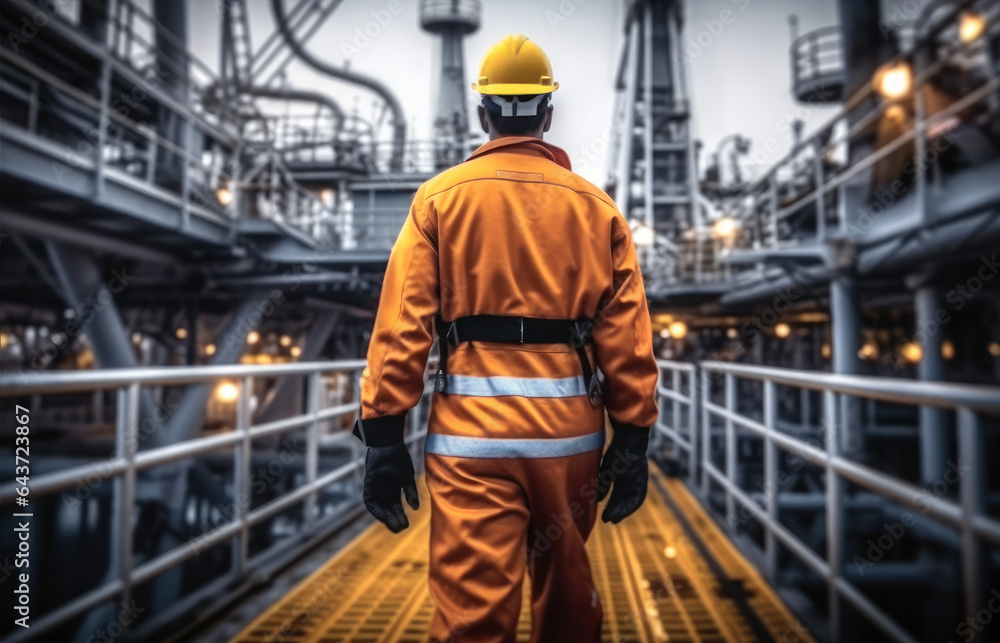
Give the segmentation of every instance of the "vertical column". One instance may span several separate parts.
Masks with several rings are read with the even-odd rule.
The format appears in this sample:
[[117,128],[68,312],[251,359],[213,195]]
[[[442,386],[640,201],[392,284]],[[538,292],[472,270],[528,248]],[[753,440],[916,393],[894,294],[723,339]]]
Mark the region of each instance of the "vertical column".
[[[945,379],[945,363],[942,354],[943,330],[937,316],[941,306],[940,291],[933,286],[924,284],[916,290],[914,304],[916,337],[919,337],[923,353],[917,369],[919,379],[923,381],[941,381]],[[948,446],[945,411],[935,407],[921,406],[919,410],[920,461],[921,483],[926,486],[932,485],[935,481],[940,480],[945,470],[945,463],[948,458]]]
[[126,461],[126,470],[119,476],[115,478],[113,488],[114,498],[111,552],[111,561],[112,573],[118,577],[122,584],[122,602],[127,603],[131,600],[132,582],[131,578],[133,555],[133,520],[136,491],[136,480],[135,457],[138,440],[137,436],[140,386],[136,383],[117,391],[116,430],[116,457]]
[[245,573],[248,554],[249,525],[248,518],[251,502],[250,487],[251,453],[251,443],[249,430],[250,422],[250,401],[253,383],[253,377],[244,377],[241,383],[236,406],[236,425],[235,430],[241,434],[241,441],[234,446],[234,492],[235,520],[240,526],[240,530],[233,538],[233,546],[231,554],[231,569],[234,579],[242,579]]
[[652,3],[646,2],[643,6],[643,60],[642,64],[643,76],[643,141],[644,175],[644,212],[646,225],[652,228],[654,224],[653,182],[653,97],[653,28]]
[[[855,375],[860,371],[859,354],[861,333],[860,324],[861,314],[857,291],[856,280],[853,274],[842,272],[834,277],[830,287],[830,311],[832,330],[833,371],[838,374]],[[840,418],[842,430],[837,432],[840,437],[841,452],[850,453],[864,450],[865,432],[861,421],[861,407],[857,399],[846,396],[840,396]]]
[[711,461],[711,450],[712,446],[711,435],[711,416],[708,407],[711,397],[711,381],[709,371],[704,366],[699,366],[700,376],[700,393],[698,397],[700,405],[701,421],[701,494],[704,501],[708,501],[711,477],[708,471]]
[[639,19],[631,11],[627,31],[625,85],[625,108],[623,128],[620,134],[622,144],[618,172],[618,184],[615,195],[618,208],[627,218],[631,217],[630,209],[634,143],[635,111],[639,83],[638,72],[638,59],[641,35]]
[[[313,419],[307,427],[306,461],[305,462],[306,476],[305,485],[310,486],[316,481],[318,472],[319,426],[317,415],[322,406],[321,402],[323,386],[320,372],[313,372],[308,375],[307,394],[307,412]],[[316,505],[318,490],[312,490],[306,497],[304,508],[304,523],[307,531],[311,529],[316,519],[317,509]]]
[[982,602],[986,597],[986,570],[983,565],[984,559],[984,549],[974,530],[974,519],[986,511],[986,493],[984,441],[982,435],[982,429],[976,412],[966,407],[960,407],[956,412],[958,428],[959,461],[961,466],[970,467],[960,481],[960,499],[962,511],[962,547],[964,614],[975,614],[983,607]]
[[764,475],[765,507],[768,519],[765,529],[765,572],[768,578],[773,583],[776,579],[778,554],[777,545],[774,533],[774,527],[778,521],[777,500],[778,489],[776,480],[778,465],[778,458],[777,449],[773,442],[772,435],[775,430],[777,415],[776,385],[771,380],[764,380],[763,418],[766,431],[764,442]]
[[[726,478],[731,485],[738,486],[737,479],[737,443],[734,424],[730,415],[736,413],[735,377],[730,373],[725,373],[725,379],[725,406],[727,413],[725,420],[725,458]],[[728,485],[726,491],[726,516],[728,525],[736,525],[735,499]]]
[[838,455],[839,440],[837,434],[837,396],[833,391],[825,390],[823,396],[823,405],[825,430],[824,439],[828,457],[825,474],[826,484],[826,513],[827,559],[828,566],[827,577],[829,636],[832,641],[841,641],[840,625],[841,617],[841,607],[840,598],[837,588],[837,581],[840,575],[842,562],[843,527],[842,484],[833,466],[833,461]]

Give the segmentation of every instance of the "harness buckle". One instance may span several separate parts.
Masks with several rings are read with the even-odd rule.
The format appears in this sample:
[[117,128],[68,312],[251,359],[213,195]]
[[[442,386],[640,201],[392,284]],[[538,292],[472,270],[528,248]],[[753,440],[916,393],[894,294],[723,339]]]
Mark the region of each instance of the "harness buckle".
[[589,341],[593,335],[595,324],[591,321],[574,321],[572,327],[570,335],[570,343],[575,347],[581,347]]
[[459,343],[457,325],[455,321],[450,323],[450,324],[445,336],[445,339],[451,344],[457,346]]

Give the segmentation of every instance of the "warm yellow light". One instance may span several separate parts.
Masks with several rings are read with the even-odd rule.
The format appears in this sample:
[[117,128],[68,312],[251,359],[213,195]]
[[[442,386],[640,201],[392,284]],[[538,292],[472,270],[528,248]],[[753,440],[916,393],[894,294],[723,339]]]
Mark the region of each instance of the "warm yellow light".
[[142,336],[141,333],[136,332],[132,334],[131,338],[133,343],[136,344],[140,344],[142,340]]
[[247,343],[251,344],[255,344],[259,341],[260,337],[259,333],[256,331],[251,331],[247,336]]
[[685,323],[681,321],[675,321],[669,325],[667,329],[671,337],[678,339],[684,339],[688,331],[688,329]]
[[988,344],[988,351],[991,356],[996,357],[1000,357],[1000,343],[994,341]]
[[283,335],[280,339],[280,344],[285,347],[290,346],[292,341],[291,337],[287,335]]
[[791,329],[789,325],[785,323],[778,323],[774,328],[774,332],[777,337],[783,339],[788,337],[791,333]]
[[320,195],[321,199],[324,203],[328,204],[332,203],[335,195],[334,191],[331,189],[323,189]]
[[632,232],[633,244],[638,248],[650,247],[654,244],[655,236],[653,229],[649,226],[643,223],[639,223],[634,226]]
[[858,352],[859,358],[871,360],[877,358],[878,354],[878,347],[876,343],[872,341],[866,341],[861,347]]
[[272,359],[270,355],[263,353],[257,355],[256,360],[258,364],[266,365],[272,363]]
[[712,232],[713,237],[717,239],[730,240],[735,236],[739,226],[736,220],[728,216],[724,216],[713,223]]
[[205,354],[208,355],[214,355],[216,351],[216,346],[213,344],[208,344],[205,348]]
[[224,382],[218,386],[215,392],[216,398],[221,402],[230,403],[236,400],[239,395],[239,389],[234,383]]
[[972,42],[979,38],[985,32],[986,26],[986,20],[983,15],[975,12],[964,12],[961,16],[959,26],[959,36],[961,41],[967,44]]
[[821,346],[821,356],[825,359],[829,359],[832,354],[832,348],[830,343],[823,343]]
[[670,331],[666,328],[660,330],[659,335],[661,338],[666,339],[670,338]]
[[909,66],[905,63],[900,62],[887,67],[882,68],[876,75],[875,87],[885,97],[889,99],[899,99],[906,95],[910,90],[912,82],[912,74]]
[[949,340],[944,340],[941,347],[941,351],[942,357],[946,360],[952,360],[955,356],[955,348],[953,342]]
[[177,338],[182,340],[187,338],[188,332],[186,328],[180,327],[175,330],[175,334]]
[[221,205],[226,206],[231,205],[233,198],[233,194],[227,187],[223,187],[218,189],[216,195],[217,199]]
[[676,548],[672,545],[666,547],[664,551],[664,555],[668,558],[675,558],[677,553]]
[[290,351],[290,353],[293,357],[297,357],[301,355],[302,350],[301,348],[297,346],[293,346]]
[[735,339],[738,337],[739,333],[737,329],[735,328],[731,328],[727,329],[726,334],[729,339]]
[[902,356],[908,361],[912,363],[917,363],[922,359],[923,353],[922,347],[919,343],[913,342],[909,342],[902,347],[901,352]]
[[905,120],[906,112],[902,105],[897,104],[893,104],[885,111],[885,115],[888,120],[894,123],[899,123]]
[[8,334],[4,332],[5,333],[0,333],[0,349],[3,349],[7,347],[9,343],[9,339]]

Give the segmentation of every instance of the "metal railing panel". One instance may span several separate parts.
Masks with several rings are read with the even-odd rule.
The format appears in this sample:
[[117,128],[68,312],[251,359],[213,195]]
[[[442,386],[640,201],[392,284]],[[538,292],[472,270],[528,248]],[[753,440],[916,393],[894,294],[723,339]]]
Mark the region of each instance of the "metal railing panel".
[[[360,412],[358,400],[322,408],[322,374],[329,372],[353,372],[356,378],[365,364],[364,359],[258,366],[243,365],[117,369],[55,373],[10,373],[0,376],[0,398],[115,390],[117,395],[116,444],[114,457],[100,466],[101,480],[112,479],[114,499],[108,572],[104,583],[44,615],[34,624],[30,635],[37,636],[111,599],[129,600],[132,588],[197,556],[203,550],[233,540],[231,575],[237,580],[246,580],[259,563],[249,557],[249,529],[256,525],[305,500],[303,529],[313,527],[317,493],[323,488],[363,469],[363,459],[354,456],[345,464],[323,475],[318,475],[319,428],[321,422]],[[235,517],[140,565],[133,568],[133,518],[135,509],[137,472],[191,458],[228,447],[233,448]],[[200,385],[227,379],[238,379],[235,430],[138,451],[139,397],[141,386]],[[306,479],[302,485],[252,510],[242,499],[248,497],[253,439],[303,428],[307,428]],[[308,413],[254,426],[250,423],[250,399],[254,379],[287,376],[308,376]],[[75,486],[95,473],[92,464],[32,477],[32,498],[46,497]],[[17,495],[13,483],[0,488],[0,507],[12,504]],[[406,441],[412,445],[426,434],[422,427],[412,427]],[[25,633],[12,635],[12,643],[26,639]]]
[[[887,501],[914,509],[937,522],[960,531],[964,603],[969,613],[974,613],[983,591],[984,551],[987,543],[1000,547],[1000,522],[987,514],[983,415],[1000,416],[1000,389],[983,386],[832,374],[710,361],[685,366],[660,359],[661,381],[656,390],[660,404],[685,405],[692,409],[691,439],[658,421],[655,429],[668,436],[683,452],[699,454],[700,478],[691,477],[690,487],[709,505],[712,482],[721,487],[725,502],[725,518],[730,527],[738,524],[737,511],[745,511],[764,529],[764,570],[773,583],[779,581],[777,547],[779,543],[806,567],[824,579],[827,586],[829,626],[835,641],[839,635],[843,601],[847,601],[891,640],[910,642],[916,638],[846,578],[843,570],[844,498],[845,483],[852,483]],[[960,460],[969,468],[963,475],[958,502],[932,494],[910,482],[842,456],[837,433],[840,400],[844,396],[919,407],[925,405],[956,411]],[[777,495],[778,454],[783,450],[822,470],[825,481],[826,556],[821,556],[779,522]],[[779,385],[823,394],[822,424],[827,428],[822,446],[778,430],[776,389]],[[737,431],[743,431],[763,441],[764,447],[758,464],[763,472],[764,498],[758,501],[738,486],[741,461],[737,456]],[[739,404],[737,380],[760,382],[763,386],[762,421],[743,415]],[[682,370],[691,373],[692,389],[688,395],[672,387],[663,386],[663,373],[675,374]],[[722,471],[712,461],[712,439],[721,439],[725,454]],[[723,403],[712,402],[713,382],[721,383]],[[723,423],[722,429],[713,429],[713,420]]]

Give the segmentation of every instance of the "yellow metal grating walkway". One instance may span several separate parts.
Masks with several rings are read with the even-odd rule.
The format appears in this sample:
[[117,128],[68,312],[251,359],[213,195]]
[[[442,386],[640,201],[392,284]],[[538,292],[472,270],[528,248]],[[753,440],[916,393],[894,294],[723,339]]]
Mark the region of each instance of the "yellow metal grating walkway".
[[[740,554],[680,482],[667,478],[652,466],[648,498],[639,512],[616,527],[598,521],[587,547],[604,609],[603,640],[617,643],[642,642],[734,642],[769,640],[810,643],[814,640],[757,572]],[[411,527],[396,537],[380,524],[373,525],[238,634],[231,643],[425,643],[433,607],[426,582],[430,512],[426,508],[411,515]],[[531,626],[526,590],[517,641],[528,641]],[[685,527],[674,512],[682,512]],[[701,555],[707,548],[713,561]]]

